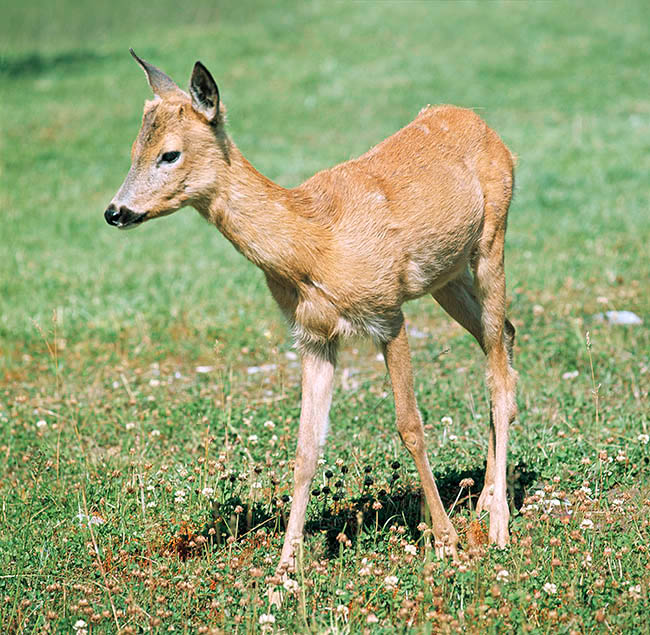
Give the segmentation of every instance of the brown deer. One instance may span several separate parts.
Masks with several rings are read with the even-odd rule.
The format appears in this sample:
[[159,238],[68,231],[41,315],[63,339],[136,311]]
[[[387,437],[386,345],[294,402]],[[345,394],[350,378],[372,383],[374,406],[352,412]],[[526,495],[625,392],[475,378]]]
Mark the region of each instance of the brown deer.
[[475,337],[487,357],[487,381],[492,402],[485,483],[476,508],[489,511],[489,539],[502,548],[508,541],[509,510],[506,500],[506,463],[508,428],[516,413],[515,394],[516,374],[511,365],[515,329],[505,317],[504,246],[507,216],[513,188],[513,157],[496,133],[472,111],[451,106],[425,107],[414,121],[360,157],[319,173],[292,190],[280,187],[255,170],[225,132],[225,112],[214,78],[199,61],[194,65],[188,95],[166,75],[131,52],[144,71],[156,98],[145,104],[142,127],[132,149],[132,164],[125,181],[104,213],[107,222],[124,230],[190,205],[215,226],[245,256],[263,270],[270,291],[289,322],[302,359],[302,399],[294,477],[294,494],[279,568],[287,568],[293,560],[295,544],[302,536],[310,486],[327,431],[338,345],[342,337],[368,334],[381,345],[392,384],[399,434],[417,467],[430,511],[437,554],[456,556],[458,537],[441,502],[426,453],[423,428],[414,393],[410,353],[401,305],[407,301],[430,293],[448,313]]

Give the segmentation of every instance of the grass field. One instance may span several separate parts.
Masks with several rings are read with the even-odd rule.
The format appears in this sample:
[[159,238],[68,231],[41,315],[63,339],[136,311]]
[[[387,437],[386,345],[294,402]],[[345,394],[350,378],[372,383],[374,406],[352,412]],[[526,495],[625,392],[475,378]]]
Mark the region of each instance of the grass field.
[[[154,3],[15,2],[0,0],[0,632],[332,632],[647,632],[650,609],[650,445],[648,436],[650,227],[650,5],[646,2],[322,2]],[[269,606],[265,590],[272,586],[287,513],[299,407],[299,376],[287,331],[260,274],[190,208],[129,233],[108,228],[102,212],[122,181],[149,88],[127,51],[129,46],[186,86],[194,60],[202,59],[219,83],[234,141],[258,169],[284,186],[294,186],[317,170],[361,153],[411,120],[426,103],[454,103],[476,109],[518,156],[517,187],[509,223],[507,253],[509,315],[519,331],[514,364],[520,374],[518,420],[512,427],[510,449],[511,545],[503,551],[485,547],[454,564],[432,557],[416,472],[396,433],[389,382],[376,350],[366,342],[350,342],[341,356],[329,441],[315,481],[302,557],[281,609]],[[419,403],[429,442],[429,456],[444,500],[464,544],[467,530],[482,532],[471,510],[481,486],[487,443],[488,407],[480,348],[429,299],[407,305]],[[631,310],[644,320],[643,326],[617,326],[594,318],[608,310]],[[458,485],[466,477],[476,482],[469,490]]]

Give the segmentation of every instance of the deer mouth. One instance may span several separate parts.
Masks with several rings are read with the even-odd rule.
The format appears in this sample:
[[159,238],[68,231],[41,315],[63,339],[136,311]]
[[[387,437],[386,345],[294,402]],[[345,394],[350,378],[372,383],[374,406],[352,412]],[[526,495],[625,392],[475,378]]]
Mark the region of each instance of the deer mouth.
[[141,214],[135,215],[137,214],[128,215],[118,220],[117,228],[122,230],[133,229],[143,223],[147,218],[147,212]]

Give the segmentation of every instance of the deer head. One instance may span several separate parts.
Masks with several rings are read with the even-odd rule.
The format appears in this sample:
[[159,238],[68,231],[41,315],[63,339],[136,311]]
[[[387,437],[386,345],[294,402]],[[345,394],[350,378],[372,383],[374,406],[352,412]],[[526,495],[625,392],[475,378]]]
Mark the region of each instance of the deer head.
[[185,206],[201,207],[218,193],[220,166],[225,168],[229,162],[224,127],[224,109],[220,102],[218,88],[211,74],[200,62],[196,62],[190,80],[189,94],[182,90],[162,71],[137,56],[131,48],[131,54],[143,69],[155,97],[145,104],[142,125],[131,151],[131,167],[122,185],[104,213],[107,223],[122,229],[131,228],[153,218],[170,214]]

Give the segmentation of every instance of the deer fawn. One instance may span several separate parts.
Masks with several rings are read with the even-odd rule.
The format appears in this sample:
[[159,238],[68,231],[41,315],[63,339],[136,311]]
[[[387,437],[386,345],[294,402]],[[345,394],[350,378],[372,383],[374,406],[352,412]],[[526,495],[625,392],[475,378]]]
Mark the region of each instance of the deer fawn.
[[508,541],[509,510],[506,500],[506,463],[508,428],[516,413],[515,394],[516,374],[511,365],[515,329],[505,316],[504,246],[507,216],[513,188],[513,157],[498,136],[472,111],[450,106],[425,107],[414,121],[360,157],[320,172],[295,189],[283,189],[256,171],[226,135],[225,112],[214,78],[200,62],[195,63],[187,95],[165,74],[131,52],[144,71],[156,98],[145,103],[142,127],[132,149],[132,164],[123,184],[104,213],[108,223],[124,230],[190,205],[215,226],[246,257],[262,269],[271,292],[289,322],[302,359],[302,399],[294,477],[294,494],[279,568],[286,569],[293,560],[295,544],[302,536],[309,491],[327,431],[339,339],[346,336],[369,335],[381,345],[392,384],[399,435],[417,465],[430,513],[437,554],[456,556],[458,537],[441,502],[426,453],[423,428],[414,393],[410,354],[401,306],[404,302],[430,293],[447,312],[475,337],[487,358],[487,381],[492,400],[485,484],[476,507],[490,512],[489,539],[502,548]]

